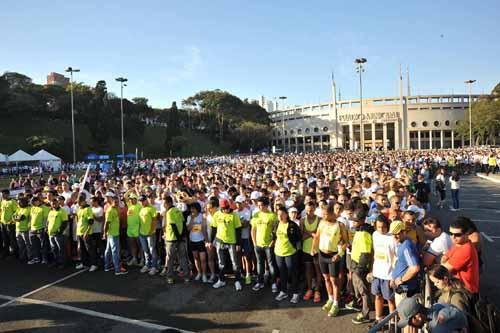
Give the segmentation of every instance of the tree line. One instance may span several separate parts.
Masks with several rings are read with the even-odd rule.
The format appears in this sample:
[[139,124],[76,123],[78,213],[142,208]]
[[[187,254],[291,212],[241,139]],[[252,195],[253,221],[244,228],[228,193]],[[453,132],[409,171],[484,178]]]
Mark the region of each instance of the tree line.
[[[164,132],[160,151],[156,152],[155,156],[164,156],[168,154],[181,155],[183,147],[189,139],[188,132],[205,133],[209,139],[219,143],[230,142],[233,149],[243,152],[254,151],[267,146],[270,130],[268,113],[255,102],[249,102],[222,90],[200,91],[184,100],[179,108],[175,102],[168,108],[154,108],[148,105],[148,98],[140,97],[123,100],[124,110],[124,127],[127,145],[127,138],[143,137],[145,131],[152,127],[160,127]],[[6,72],[0,78],[0,116],[4,119],[14,118],[31,119],[27,124],[36,123],[36,119],[57,120],[71,124],[70,86],[44,85],[35,84],[30,77],[20,73]],[[80,160],[88,152],[110,154],[110,142],[121,138],[121,121],[120,98],[109,92],[105,81],[101,80],[93,87],[80,83],[73,83],[75,123],[81,128],[83,125],[88,132],[88,139],[84,143],[77,133],[77,153]],[[48,133],[27,136],[26,140],[33,149],[46,149],[59,154],[66,160],[70,160],[72,155],[71,133],[55,130]],[[126,152],[134,149],[127,147]]]
[[[478,145],[497,145],[498,143],[500,131],[500,83],[495,86],[495,87],[490,94],[482,97],[473,103],[471,116],[472,124],[472,132],[473,144]],[[464,136],[464,138],[469,138],[469,115],[467,109],[465,120],[460,123],[457,129],[458,135]]]

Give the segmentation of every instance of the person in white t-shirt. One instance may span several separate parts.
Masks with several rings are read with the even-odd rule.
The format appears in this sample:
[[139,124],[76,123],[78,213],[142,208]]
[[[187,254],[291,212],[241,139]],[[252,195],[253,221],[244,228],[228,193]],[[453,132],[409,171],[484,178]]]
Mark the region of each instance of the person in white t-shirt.
[[252,243],[250,239],[250,224],[251,214],[250,210],[246,207],[246,203],[247,199],[244,195],[238,195],[235,200],[236,205],[237,209],[235,212],[239,217],[242,225],[241,232],[241,238],[242,242],[241,249],[242,254],[241,258],[242,262],[242,266],[246,273],[245,278],[245,284],[249,286],[252,282],[251,276],[252,268],[252,256],[253,252]]
[[376,322],[381,321],[383,317],[384,300],[388,302],[389,308],[389,312],[393,312],[396,308],[393,289],[390,287],[390,283],[392,276],[392,271],[396,256],[396,245],[392,236],[388,234],[389,226],[389,222],[383,215],[379,215],[375,222],[375,231],[372,236],[374,253],[374,259],[372,273],[373,280],[371,284],[371,292],[375,297],[375,306]]
[[207,238],[207,230],[206,225],[203,220],[203,216],[201,206],[198,202],[193,202],[190,206],[191,215],[188,216],[186,226],[189,231],[190,245],[194,260],[197,274],[194,280],[198,281],[201,279],[203,283],[208,283],[207,273],[207,251],[205,245],[205,241]]
[[447,233],[442,230],[441,224],[439,220],[435,218],[426,218],[423,222],[424,229],[426,237],[429,239],[426,247],[424,247],[424,252],[423,262],[426,267],[429,267],[436,263],[440,263],[442,256],[448,252],[451,248],[453,244],[451,237]]

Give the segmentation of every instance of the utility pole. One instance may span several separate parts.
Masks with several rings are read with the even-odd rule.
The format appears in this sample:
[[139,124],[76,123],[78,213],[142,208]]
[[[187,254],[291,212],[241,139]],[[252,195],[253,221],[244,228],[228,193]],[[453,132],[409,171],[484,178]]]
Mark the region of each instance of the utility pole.
[[362,74],[364,71],[363,65],[368,61],[364,58],[358,58],[354,60],[357,67],[357,72],[359,75],[360,97],[360,141],[361,151],[364,151],[364,135],[363,120],[363,116],[362,85]]
[[80,70],[79,69],[75,69],[71,67],[69,67],[64,71],[70,73],[70,85],[71,105],[71,111],[72,131],[72,139],[73,159],[73,164],[76,164],[76,147],[75,132],[74,111],[74,104],[73,83],[73,73],[76,72],[80,72]]

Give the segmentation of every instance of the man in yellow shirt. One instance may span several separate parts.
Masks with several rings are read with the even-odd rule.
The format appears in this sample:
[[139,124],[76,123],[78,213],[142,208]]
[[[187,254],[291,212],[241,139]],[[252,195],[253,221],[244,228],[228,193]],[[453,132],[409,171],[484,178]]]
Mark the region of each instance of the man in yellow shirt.
[[28,199],[22,194],[18,194],[18,207],[16,211],[13,216],[16,226],[16,233],[17,241],[19,252],[19,259],[23,262],[31,262],[32,256],[31,245],[29,237],[29,232],[30,210]]
[[497,160],[494,154],[495,153],[490,153],[489,157],[488,158],[488,169],[486,175],[487,177],[491,173],[496,174]]
[[55,261],[53,265],[58,264],[62,269],[66,261],[66,257],[65,238],[63,233],[66,228],[68,221],[68,216],[66,212],[59,206],[59,201],[57,198],[53,198],[51,205],[51,210],[48,215],[47,222],[47,231],[51,248]]
[[226,260],[226,250],[228,250],[236,278],[235,285],[236,292],[242,290],[242,286],[240,281],[241,277],[240,265],[240,261],[238,257],[238,252],[240,251],[241,237],[241,222],[239,216],[231,210],[229,199],[221,199],[219,202],[220,212],[218,212],[213,216],[211,224],[211,231],[212,239],[215,239],[215,245],[219,263],[219,279],[213,286],[215,289],[220,288],[226,285],[224,272]]
[[148,273],[152,275],[156,274],[157,270],[157,263],[156,236],[157,211],[156,208],[149,204],[147,196],[143,195],[140,198],[141,208],[139,212],[140,221],[139,230],[139,239],[141,247],[144,253],[145,263],[140,272],[143,273]]
[[17,204],[14,200],[10,198],[10,191],[6,189],[2,191],[2,199],[0,203],[0,233],[1,231],[0,256],[1,258],[5,257],[9,255],[17,255],[17,246],[15,230],[15,223],[12,218],[14,214],[17,209]]
[[189,282],[189,269],[186,245],[184,235],[184,217],[181,211],[175,207],[171,196],[167,195],[163,196],[165,210],[164,231],[164,235],[166,256],[167,278],[167,284],[174,284],[174,259],[177,257],[183,272],[185,282]]
[[32,205],[30,215],[31,219],[30,220],[31,229],[30,230],[30,239],[32,246],[33,259],[34,263],[38,263],[41,261],[42,264],[48,264],[49,239],[47,234],[46,227],[46,222],[48,215],[49,210],[47,206],[43,204],[39,197],[34,196],[31,201]]
[[258,276],[257,283],[252,288],[252,290],[257,291],[264,288],[264,267],[266,260],[268,265],[272,284],[272,292],[274,293],[278,292],[278,288],[275,282],[276,274],[277,269],[276,269],[273,251],[274,242],[273,239],[273,233],[278,224],[278,219],[276,214],[269,210],[269,199],[266,197],[260,197],[257,201],[258,212],[256,212],[250,222],[251,226],[251,236],[254,246],[257,264],[257,270]]

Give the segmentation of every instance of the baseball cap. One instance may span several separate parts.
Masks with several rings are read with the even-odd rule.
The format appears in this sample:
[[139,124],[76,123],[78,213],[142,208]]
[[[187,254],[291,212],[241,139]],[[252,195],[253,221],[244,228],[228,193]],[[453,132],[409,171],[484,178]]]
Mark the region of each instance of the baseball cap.
[[109,191],[104,195],[107,197],[113,197],[111,198],[116,197],[115,193],[114,193],[110,191]]
[[257,191],[253,191],[252,193],[251,191],[250,198],[252,200],[256,200],[260,198],[261,197],[261,193]]
[[397,307],[397,311],[400,317],[400,319],[397,324],[398,327],[401,328],[408,326],[410,319],[418,313],[422,306],[417,300],[416,296],[411,296],[413,297],[406,298],[401,301]]
[[289,214],[290,213],[294,212],[298,212],[297,208],[293,207],[292,207],[288,209]]
[[238,203],[244,203],[246,201],[246,197],[243,195],[239,195],[235,198],[235,202]]
[[390,225],[389,233],[394,234],[398,234],[402,231],[406,230],[406,226],[404,222],[398,220],[394,220]]
[[139,201],[142,201],[140,202],[145,201],[148,199],[146,195],[142,195],[139,197]]
[[129,197],[129,199],[133,199],[137,200],[138,198],[139,197],[135,194],[130,194]]
[[219,202],[219,207],[223,209],[224,208],[229,208],[230,206],[229,200],[225,199],[220,199]]

